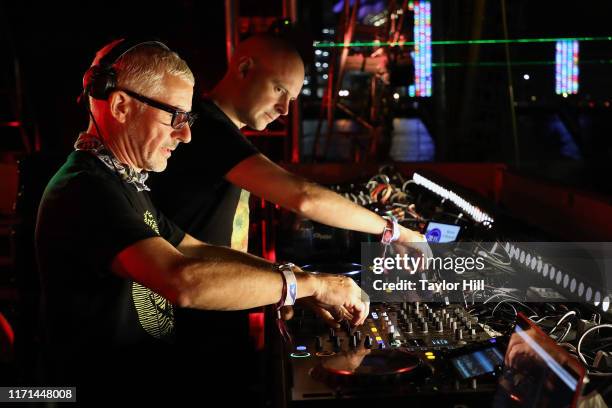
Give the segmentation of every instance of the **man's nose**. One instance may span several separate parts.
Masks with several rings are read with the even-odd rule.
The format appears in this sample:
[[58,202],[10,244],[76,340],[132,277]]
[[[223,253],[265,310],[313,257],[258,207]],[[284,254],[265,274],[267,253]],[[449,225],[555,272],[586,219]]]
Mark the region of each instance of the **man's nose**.
[[182,128],[175,130],[174,134],[177,139],[184,143],[189,143],[191,140],[191,130],[189,124],[185,124]]
[[287,115],[289,110],[290,99],[289,97],[285,95],[279,101],[276,106],[276,111],[281,115]]

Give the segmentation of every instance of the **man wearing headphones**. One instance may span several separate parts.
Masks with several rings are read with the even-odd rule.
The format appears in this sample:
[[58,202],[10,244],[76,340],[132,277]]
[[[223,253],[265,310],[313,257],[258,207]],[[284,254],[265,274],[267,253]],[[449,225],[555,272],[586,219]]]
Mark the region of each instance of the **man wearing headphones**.
[[[135,398],[156,397],[184,371],[190,373],[207,367],[190,367],[187,360],[178,365],[174,348],[174,306],[212,310],[237,310],[272,304],[278,307],[293,304],[297,298],[307,298],[315,307],[343,314],[356,325],[363,322],[368,313],[368,303],[363,300],[361,290],[350,279],[336,276],[307,274],[290,264],[278,265],[232,249],[207,245],[185,233],[152,205],[146,184],[148,172],[162,172],[179,143],[189,143],[195,116],[191,111],[194,78],[186,63],[159,41],[133,42],[118,40],[100,49],[84,78],[84,94],[90,114],[89,128],[78,136],[74,151],[48,184],[39,208],[36,232],[36,250],[43,279],[48,365],[48,385],[76,385],[79,399],[110,397],[109,392],[125,398],[126,391]],[[168,395],[179,399],[184,394]]]

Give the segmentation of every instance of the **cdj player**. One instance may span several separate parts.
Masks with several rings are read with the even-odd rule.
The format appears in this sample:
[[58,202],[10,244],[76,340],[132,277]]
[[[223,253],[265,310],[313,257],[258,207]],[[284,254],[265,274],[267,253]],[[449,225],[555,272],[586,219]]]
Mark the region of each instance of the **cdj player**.
[[292,406],[311,405],[316,407],[329,402],[336,406],[343,403],[354,405],[356,401],[381,399],[460,404],[474,407],[490,400],[497,386],[497,377],[503,362],[503,346],[483,329],[476,318],[460,305],[416,303],[378,304],[372,305],[370,314],[364,325],[353,329],[344,321],[340,329],[325,328],[317,318],[305,310],[298,310],[291,324],[294,340],[287,353],[287,385]]

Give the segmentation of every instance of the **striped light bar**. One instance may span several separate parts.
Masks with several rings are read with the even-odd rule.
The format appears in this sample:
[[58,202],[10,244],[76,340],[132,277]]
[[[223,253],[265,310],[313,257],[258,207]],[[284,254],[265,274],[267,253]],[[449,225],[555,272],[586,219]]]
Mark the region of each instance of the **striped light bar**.
[[431,5],[430,1],[414,1],[414,29],[415,51],[414,55],[415,75],[416,97],[430,97],[432,94],[432,49],[431,26]]
[[418,185],[422,186],[443,198],[450,201],[460,209],[471,217],[475,222],[482,223],[490,227],[494,221],[489,215],[477,207],[471,204],[461,197],[452,191],[448,190],[415,172],[413,176],[413,181]]
[[556,42],[555,75],[556,81],[555,90],[556,94],[565,96],[578,93],[578,81],[579,71],[578,64],[579,42],[574,40],[570,41],[565,40]]

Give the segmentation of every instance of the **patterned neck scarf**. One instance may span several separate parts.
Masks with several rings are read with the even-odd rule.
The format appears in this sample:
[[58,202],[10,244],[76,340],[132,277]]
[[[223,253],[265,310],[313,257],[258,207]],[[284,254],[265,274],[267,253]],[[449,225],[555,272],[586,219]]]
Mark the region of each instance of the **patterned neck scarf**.
[[118,161],[111,152],[107,149],[99,138],[85,132],[81,132],[77,140],[74,145],[75,150],[86,151],[92,153],[99,159],[111,170],[116,173],[126,182],[135,186],[138,192],[145,191],[150,191],[149,187],[144,184],[148,177],[148,173],[144,171],[138,172],[129,166]]

